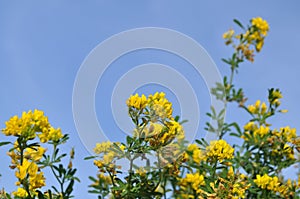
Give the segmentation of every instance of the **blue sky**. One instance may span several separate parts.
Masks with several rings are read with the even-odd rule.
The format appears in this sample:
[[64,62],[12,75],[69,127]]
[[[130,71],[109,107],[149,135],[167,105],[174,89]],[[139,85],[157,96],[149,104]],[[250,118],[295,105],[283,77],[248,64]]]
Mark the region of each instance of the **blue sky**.
[[[76,198],[83,198],[87,193],[87,185],[91,182],[87,179],[87,175],[93,175],[96,171],[91,162],[83,161],[83,158],[90,155],[79,137],[74,123],[72,111],[72,93],[76,75],[85,57],[101,42],[113,35],[133,28],[156,27],[173,29],[189,36],[203,46],[216,64],[222,75],[226,75],[228,71],[219,58],[230,56],[231,50],[223,44],[222,33],[231,28],[237,28],[231,20],[236,18],[245,23],[253,17],[260,16],[264,18],[269,22],[271,30],[261,54],[257,55],[255,64],[243,64],[236,79],[236,83],[239,87],[243,87],[251,104],[257,99],[266,99],[268,88],[275,87],[281,88],[283,94],[282,107],[288,109],[289,113],[278,116],[272,120],[275,128],[288,125],[300,129],[299,120],[300,108],[298,104],[299,94],[300,73],[299,66],[300,26],[299,1],[295,0],[286,2],[269,0],[263,1],[254,0],[245,5],[238,1],[201,1],[193,0],[184,2],[172,0],[161,1],[157,0],[149,1],[132,0],[128,1],[61,1],[56,0],[44,2],[38,1],[0,1],[0,87],[2,95],[0,106],[0,127],[4,129],[4,122],[14,115],[35,108],[44,110],[53,126],[61,127],[64,132],[70,134],[71,140],[64,149],[69,150],[73,145],[76,149],[76,160],[74,164],[78,169],[78,174],[82,182],[76,186]],[[202,114],[200,124],[201,129],[205,121],[204,113],[208,110],[209,94],[204,82],[199,75],[195,77],[188,65],[181,60],[164,52],[145,50],[126,55],[114,62],[99,84],[95,95],[98,120],[103,123],[103,129],[111,140],[118,140],[122,135],[114,122],[109,105],[109,96],[113,86],[121,75],[132,67],[142,64],[153,62],[171,65],[190,79],[199,79],[191,82],[196,90],[197,96],[203,99],[198,102]],[[4,162],[0,166],[0,187],[6,186],[10,192],[16,179],[12,180],[13,172],[6,166],[9,162],[9,158],[4,155],[5,151],[3,147],[0,152]],[[147,85],[136,91],[150,93],[156,90],[165,90],[177,108],[178,102],[175,97],[168,89],[153,85]],[[230,121],[239,118],[240,123],[246,123],[247,115],[241,112],[228,113],[227,119]],[[0,135],[1,140],[8,139],[4,136]],[[229,106],[235,111],[235,106]],[[91,199],[97,197],[90,195]],[[174,113],[179,113],[178,108]]]

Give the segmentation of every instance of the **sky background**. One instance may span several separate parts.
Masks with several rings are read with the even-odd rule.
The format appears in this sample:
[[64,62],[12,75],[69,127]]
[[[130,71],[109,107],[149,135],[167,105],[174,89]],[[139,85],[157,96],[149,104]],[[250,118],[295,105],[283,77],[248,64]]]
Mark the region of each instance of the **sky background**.
[[[225,46],[221,35],[230,28],[237,28],[232,21],[235,17],[245,24],[253,17],[261,16],[270,23],[270,31],[261,54],[256,56],[254,64],[247,63],[242,65],[238,75],[235,80],[236,85],[243,88],[248,99],[248,103],[253,103],[258,99],[265,100],[267,96],[267,89],[273,87],[281,89],[283,94],[282,107],[289,110],[287,114],[279,115],[272,120],[275,128],[288,125],[300,129],[299,116],[300,112],[299,99],[300,72],[299,68],[300,24],[300,1],[295,0],[291,1],[254,0],[250,2],[235,1],[201,1],[197,0],[183,1],[170,0],[162,1],[157,0],[97,1],[92,0],[86,1],[60,1],[56,0],[48,1],[10,1],[0,1],[0,87],[1,91],[0,116],[0,127],[4,129],[4,123],[12,116],[33,109],[42,109],[48,117],[51,124],[62,129],[64,133],[69,133],[71,138],[64,148],[67,152],[74,146],[76,150],[76,159],[74,164],[78,169],[78,173],[81,183],[75,186],[75,192],[76,198],[82,198],[87,196],[87,187],[90,182],[86,176],[97,174],[91,161],[83,161],[83,158],[90,155],[79,137],[74,123],[72,111],[72,95],[74,82],[80,66],[87,55],[101,42],[113,35],[132,28],[157,27],[173,29],[189,36],[203,46],[216,64],[222,75],[227,75],[229,70],[219,59],[230,56],[231,49]],[[153,62],[167,64],[175,68],[189,79],[194,79],[191,83],[197,95],[201,112],[200,126],[202,130],[207,119],[203,114],[209,110],[209,92],[202,77],[194,73],[189,65],[177,57],[164,52],[149,50],[131,53],[116,60],[106,72],[99,84],[95,95],[98,120],[102,122],[105,133],[111,140],[119,141],[126,137],[119,130],[114,122],[109,103],[113,86],[122,74],[131,68],[138,65]],[[14,172],[8,168],[9,158],[5,154],[7,148],[0,148],[1,159],[0,166],[0,187],[7,187],[7,191],[13,191],[15,181]],[[156,91],[165,91],[175,106],[175,113],[179,114],[179,104],[175,94],[160,86],[154,85],[148,85],[137,89],[139,93],[152,93]],[[243,125],[249,118],[243,111],[237,110],[233,104],[227,116],[228,121],[236,120]],[[0,135],[0,140],[8,140],[4,135]],[[93,194],[87,198],[97,198]],[[293,170],[287,174],[293,176]]]

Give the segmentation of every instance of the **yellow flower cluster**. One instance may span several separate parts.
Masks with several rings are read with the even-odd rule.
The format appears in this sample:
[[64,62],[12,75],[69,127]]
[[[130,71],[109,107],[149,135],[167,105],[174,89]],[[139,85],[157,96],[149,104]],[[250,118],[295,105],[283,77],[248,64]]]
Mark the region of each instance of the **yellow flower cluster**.
[[192,160],[196,163],[199,164],[201,161],[206,160],[206,157],[204,152],[195,144],[190,144],[187,149],[188,152],[191,153]]
[[231,189],[229,189],[229,191],[228,195],[229,195],[233,196],[231,198],[237,199],[241,198],[245,198],[245,193],[247,189],[251,186],[251,182],[250,184],[247,180],[247,177],[243,174],[235,174],[233,168],[234,167],[230,167],[227,175],[229,183],[228,184],[230,185]]
[[140,98],[138,94],[134,94],[136,95],[131,95],[127,101],[126,102],[126,103],[128,107],[132,107],[137,109],[140,110],[145,108],[147,104],[147,99],[145,95],[142,95]]
[[294,143],[296,138],[297,138],[296,129],[297,128],[291,128],[288,126],[284,127],[281,127],[278,132],[277,128],[276,130],[275,128],[272,132],[272,134],[275,136],[281,139],[286,142],[293,143]]
[[299,181],[300,178],[298,178],[298,184],[295,180],[293,181],[290,179],[289,179],[278,188],[278,191],[282,197],[287,198],[294,198],[295,194],[294,190],[299,189],[300,186]]
[[113,144],[109,141],[105,141],[107,142],[97,143],[96,144],[96,145],[94,149],[94,152],[97,154],[108,152],[112,145]]
[[248,107],[248,111],[253,114],[257,114],[264,115],[267,111],[267,106],[265,102],[264,101],[261,105],[261,101],[259,100],[258,99],[254,105],[249,105]]
[[172,114],[173,110],[172,107],[172,103],[168,101],[165,97],[165,93],[161,92],[159,93],[157,92],[153,95],[149,95],[148,98],[148,103],[150,107],[154,112],[155,115],[163,119],[165,118],[172,119]]
[[[15,174],[19,181],[20,181],[24,180],[27,176],[28,174],[29,178],[29,189],[32,190],[45,186],[45,179],[43,173],[44,172],[37,172],[39,171],[39,167],[38,166],[35,162],[31,161],[29,161],[26,159],[24,159],[22,165],[17,165],[18,172],[17,170]],[[16,185],[19,186],[21,182],[17,182]]]
[[[120,168],[120,166],[116,166],[115,163],[116,160],[123,155],[123,152],[125,148],[125,146],[117,142],[115,143],[113,143],[109,141],[105,142],[99,143],[97,143],[94,149],[94,152],[98,155],[100,155],[100,159],[98,159],[94,160],[94,165],[96,165],[101,171],[105,168],[106,168],[110,169],[114,174],[116,168]],[[119,149],[120,153],[117,152]]]
[[157,92],[153,95],[149,95],[148,98],[144,95],[140,96],[138,94],[132,95],[127,99],[126,103],[129,108],[134,108],[138,110],[140,110],[144,109],[148,106],[150,108],[150,112],[147,113],[153,116],[159,117],[163,119],[166,118],[171,119],[172,117],[172,111],[173,111],[172,107],[172,103],[168,101],[165,97],[165,93],[161,92],[159,93]]
[[180,186],[181,190],[186,191],[190,187],[198,194],[200,194],[202,192],[201,187],[203,185],[205,185],[204,176],[200,174],[198,172],[196,173],[190,173],[186,174],[186,177],[181,179],[180,182]]
[[286,183],[281,183],[278,178],[277,176],[273,177],[268,176],[270,175],[264,174],[263,176],[259,175],[257,175],[255,180],[254,181],[255,184],[259,187],[263,189],[264,189],[280,193],[280,195],[284,197],[285,198],[289,198],[293,196],[293,191],[291,191],[291,190],[299,188],[299,182],[297,185],[296,181],[294,181],[292,182],[289,178]]
[[11,157],[11,161],[12,165],[9,167],[16,170],[15,175],[18,179],[15,185],[19,186],[17,190],[13,193],[14,196],[19,197],[25,197],[37,194],[35,190],[44,186],[45,186],[45,179],[44,174],[38,164],[40,160],[43,156],[46,151],[47,150],[39,145],[32,145],[28,142],[39,136],[40,142],[44,143],[50,141],[54,141],[56,142],[63,137],[60,128],[56,129],[52,127],[48,121],[48,118],[44,115],[43,111],[37,110],[31,111],[23,112],[21,117],[15,116],[11,117],[5,124],[6,124],[5,128],[1,131],[7,136],[14,136],[18,138],[14,145],[13,149],[7,154]]
[[[129,108],[129,114],[136,122],[136,118],[146,116],[141,120],[144,124],[134,130],[134,136],[145,139],[147,141],[149,141],[151,146],[159,146],[167,144],[176,138],[179,142],[185,138],[184,131],[181,125],[176,121],[174,119],[172,115],[173,110],[172,107],[172,103],[168,101],[165,97],[165,93],[161,92],[157,92],[153,95],[149,95],[147,98],[143,94],[140,98],[137,93],[136,95],[131,95],[127,101],[127,105]],[[137,115],[133,108],[138,110]],[[148,121],[146,121],[146,117]]]
[[217,181],[209,183],[211,188],[212,188],[213,192],[212,194],[205,193],[206,197],[204,198],[219,198],[238,199],[245,198],[246,196],[246,191],[251,185],[252,184],[247,181],[247,177],[243,174],[234,174],[232,167],[230,167],[227,178],[218,177],[220,178]]
[[52,141],[56,141],[63,137],[63,136],[60,129],[59,128],[55,129],[52,127],[48,121],[48,118],[44,115],[43,111],[38,110],[34,110],[34,112],[31,111],[31,110],[27,112],[23,112],[21,117],[19,118],[17,115],[12,117],[6,123],[5,122],[6,126],[2,131],[6,136],[15,136],[19,137],[21,136],[26,140],[34,139],[37,134],[40,139],[40,141],[44,143],[50,140]]
[[160,146],[168,144],[176,138],[177,138],[178,141],[182,141],[185,137],[183,128],[179,123],[174,120],[169,120],[171,121],[167,121],[163,124],[150,122],[148,126],[148,128],[144,128],[141,134],[139,130],[135,129],[134,134],[134,136],[138,136],[139,138],[143,138],[150,143],[151,146]]
[[245,37],[248,39],[248,43],[252,43],[254,40],[256,44],[256,50],[259,52],[263,46],[264,42],[264,38],[269,30],[269,26],[266,20],[264,20],[260,17],[256,17],[258,18],[253,18],[251,21],[252,26],[250,32],[252,32]]
[[19,187],[18,186],[17,191],[15,191],[14,190],[13,195],[20,198],[26,198],[28,195],[27,191],[23,188]]
[[277,176],[273,177],[271,177],[266,174],[262,175],[264,176],[258,175],[256,175],[256,179],[254,179],[254,183],[259,187],[263,189],[265,189],[277,192],[279,188],[280,184],[279,180]]
[[[45,186],[45,180],[44,173],[40,171],[40,169],[37,163],[42,157],[46,150],[45,148],[38,146],[30,148],[26,148],[23,155],[23,159],[19,148],[17,141],[15,144],[15,149],[8,153],[8,154],[11,158],[12,165],[9,167],[14,168],[16,168],[15,176],[19,179],[16,183],[17,186],[20,186],[22,181],[22,183],[27,182],[29,186],[28,188],[30,192],[30,193],[35,194],[35,189]],[[13,192],[14,195],[19,197],[23,197],[28,195],[27,191],[24,188],[20,187],[16,190],[18,191]]]
[[254,18],[251,20],[252,26],[256,27],[261,33],[262,35],[266,36],[268,31],[269,31],[269,26],[266,20],[264,20],[260,17],[256,17],[258,18]]
[[233,148],[224,140],[218,140],[216,141],[211,141],[209,146],[206,147],[206,156],[211,158],[216,159],[220,162],[222,162],[226,159],[231,159],[233,158],[234,148]]
[[272,89],[269,94],[269,101],[271,104],[276,106],[276,107],[280,106],[281,102],[279,100],[283,97],[281,93],[278,89],[274,90],[276,89]]
[[[252,122],[248,122],[244,127],[245,133],[240,137],[247,141],[249,137],[253,137],[256,142],[258,141],[258,137],[262,138],[270,134],[270,128],[268,126],[264,126],[262,125],[258,127],[258,125],[251,121]],[[245,136],[246,135],[248,136]]]
[[223,35],[223,39],[230,40],[231,40],[234,35],[234,33],[235,33],[233,29],[230,29],[230,30],[224,33]]
[[[264,44],[264,40],[266,35],[269,30],[269,26],[267,22],[260,17],[259,17],[251,19],[251,24],[246,32],[247,33],[243,33],[235,35],[235,31],[231,29],[223,34],[223,37],[225,40],[226,45],[233,44],[233,46],[236,50],[236,52],[240,59],[246,58],[248,60],[252,62],[254,61],[254,49],[251,48],[252,45],[258,53],[262,48]],[[237,39],[238,43],[239,44],[234,44],[234,39]]]

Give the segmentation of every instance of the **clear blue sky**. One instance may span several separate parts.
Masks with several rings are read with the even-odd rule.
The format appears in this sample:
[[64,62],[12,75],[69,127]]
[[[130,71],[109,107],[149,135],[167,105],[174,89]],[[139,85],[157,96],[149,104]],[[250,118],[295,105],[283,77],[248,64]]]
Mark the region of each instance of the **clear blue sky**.
[[[69,150],[73,145],[76,149],[76,159],[74,164],[78,169],[78,174],[82,182],[76,185],[76,198],[84,198],[87,194],[87,186],[90,182],[86,177],[95,174],[96,170],[91,162],[83,161],[83,158],[90,155],[80,140],[73,120],[72,107],[72,91],[77,72],[86,56],[101,42],[113,35],[132,28],[151,27],[159,27],[172,29],[188,35],[202,45],[207,51],[216,64],[223,75],[228,71],[219,59],[229,56],[231,51],[224,44],[222,37],[223,32],[234,26],[232,19],[236,18],[245,23],[252,17],[261,16],[269,22],[271,30],[261,54],[257,56],[254,64],[243,64],[236,80],[237,85],[244,88],[251,104],[257,99],[266,99],[267,89],[273,87],[280,87],[283,93],[282,107],[288,109],[289,113],[279,116],[272,120],[275,127],[289,125],[300,130],[299,117],[300,113],[299,98],[300,71],[299,66],[300,26],[299,1],[276,1],[269,0],[263,1],[255,0],[243,3],[237,0],[231,1],[201,1],[195,0],[187,1],[171,0],[161,1],[157,0],[149,1],[134,0],[130,1],[57,1],[0,1],[0,87],[1,91],[0,116],[0,127],[4,129],[4,122],[14,115],[35,108],[44,110],[53,126],[61,127],[64,132],[70,134],[71,140],[64,149]],[[108,97],[113,85],[121,74],[118,66],[125,65],[127,69],[144,63],[155,62],[171,65],[184,65],[183,61],[162,53],[149,51],[145,51],[130,54],[116,61],[107,73],[102,85],[98,87],[96,95],[96,108],[99,121],[105,123],[102,128],[115,141],[119,136],[112,135],[119,129],[115,126],[109,107],[101,103],[102,98]],[[9,159],[5,154],[4,149],[0,149],[1,156],[0,174],[0,188],[6,186],[8,191],[12,191],[14,182],[13,172],[7,167]],[[200,127],[205,121],[204,114],[210,105],[206,103],[209,94],[200,77],[199,84],[199,90],[196,90],[197,96],[204,96],[199,105],[202,113]],[[247,116],[239,111],[238,114],[229,113],[227,119],[232,120],[238,118],[240,123],[246,123]],[[151,86],[140,88],[141,92],[150,92],[164,88]],[[1,140],[8,139],[4,136],[0,135]],[[90,194],[87,198],[97,198]],[[176,100],[171,97],[177,107]]]

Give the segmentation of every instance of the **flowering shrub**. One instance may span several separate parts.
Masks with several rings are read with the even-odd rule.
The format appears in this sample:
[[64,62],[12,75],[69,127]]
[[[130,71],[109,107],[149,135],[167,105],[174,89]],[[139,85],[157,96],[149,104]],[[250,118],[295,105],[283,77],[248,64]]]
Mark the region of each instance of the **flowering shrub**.
[[[97,143],[94,150],[95,155],[85,159],[92,159],[94,164],[98,169],[98,173],[91,178],[90,192],[96,194],[100,198],[176,198],[180,199],[201,198],[217,199],[222,198],[300,198],[300,180],[285,179],[282,174],[282,170],[299,163],[298,152],[300,145],[300,140],[295,129],[288,126],[277,129],[271,127],[269,119],[279,113],[284,113],[288,111],[280,109],[282,95],[279,89],[269,88],[267,98],[264,102],[257,100],[254,104],[246,105],[247,100],[242,89],[237,87],[233,84],[234,76],[238,70],[241,63],[248,60],[253,63],[255,54],[260,52],[269,30],[268,22],[258,17],[252,19],[247,27],[238,21],[233,20],[241,29],[241,33],[237,34],[231,29],[223,35],[226,45],[230,45],[234,49],[231,57],[222,61],[230,67],[230,75],[224,77],[223,82],[218,82],[211,92],[217,99],[224,103],[225,108],[218,113],[211,106],[211,112],[206,114],[215,122],[207,123],[205,130],[210,133],[215,133],[219,139],[208,142],[203,139],[197,140],[193,143],[188,143],[185,139],[184,130],[179,116],[173,116],[172,104],[166,97],[164,93],[157,93],[148,96],[136,94],[130,96],[126,102],[129,116],[134,124],[132,135],[126,137],[126,142],[109,142]],[[36,110],[23,113],[21,117],[15,116],[6,122],[6,127],[2,131],[7,136],[12,136],[17,139],[14,143],[4,142],[0,145],[11,144],[12,146],[8,154],[11,158],[10,168],[15,171],[17,190],[9,194],[4,191],[0,193],[1,198],[71,198],[74,182],[80,180],[75,176],[76,170],[71,166],[75,151],[71,151],[69,164],[66,168],[61,162],[67,154],[59,154],[59,147],[68,140],[68,136],[62,134],[60,130],[52,127],[43,112]],[[237,103],[241,110],[249,113],[249,120],[241,126],[235,122],[225,122],[224,118],[229,103]],[[45,187],[45,179],[43,170],[49,168],[61,187],[41,190]],[[225,135],[240,138],[240,144],[231,145],[224,140]],[[52,146],[52,154],[48,155],[44,146]]]

